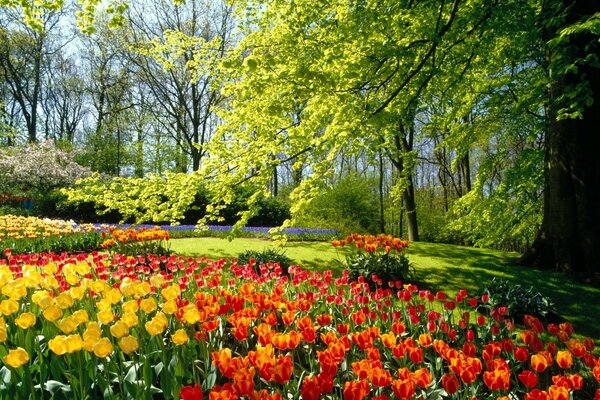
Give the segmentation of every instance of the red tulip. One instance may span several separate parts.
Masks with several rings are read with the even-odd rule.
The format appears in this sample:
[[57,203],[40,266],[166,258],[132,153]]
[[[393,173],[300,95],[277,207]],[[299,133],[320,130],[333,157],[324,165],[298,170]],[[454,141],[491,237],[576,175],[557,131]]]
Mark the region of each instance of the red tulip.
[[538,378],[536,374],[532,371],[530,370],[523,370],[518,376],[518,378],[524,386],[530,389],[535,387],[536,386],[538,382]]
[[459,383],[458,379],[455,374],[448,373],[444,375],[443,376],[441,381],[442,385],[442,386],[449,396],[457,392],[459,388]]

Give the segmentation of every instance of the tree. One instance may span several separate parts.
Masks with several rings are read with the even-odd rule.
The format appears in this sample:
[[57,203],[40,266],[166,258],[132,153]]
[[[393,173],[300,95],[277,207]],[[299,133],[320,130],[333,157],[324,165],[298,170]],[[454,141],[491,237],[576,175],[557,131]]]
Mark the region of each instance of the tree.
[[72,154],[56,148],[50,141],[36,144],[4,150],[0,149],[0,191],[17,194],[44,195],[54,189],[71,185],[77,180],[91,175],[91,171],[75,162]]
[[547,44],[547,67],[549,83],[546,109],[548,121],[544,143],[544,216],[540,231],[531,249],[521,260],[525,264],[588,275],[600,273],[600,211],[597,206],[600,202],[600,158],[597,154],[600,144],[600,135],[596,134],[600,122],[600,71],[599,67],[600,3],[576,0],[545,2],[539,20],[541,37]]
[[[212,135],[217,123],[215,109],[223,100],[216,77],[218,63],[232,43],[232,26],[231,7],[223,3],[194,0],[181,4],[174,4],[160,0],[152,2],[134,3],[128,13],[128,35],[131,60],[137,67],[141,79],[145,81],[163,115],[159,120],[164,128],[175,140],[182,154],[176,165],[178,171],[186,172],[188,168],[187,158],[191,159],[191,168],[194,172],[199,169],[202,159],[206,154],[206,146]],[[147,18],[150,11],[154,18]]]
[[249,29],[226,68],[233,80],[225,86],[226,93],[235,96],[222,116],[225,122],[211,148],[212,157],[206,169],[216,173],[215,186],[228,187],[250,178],[266,184],[266,173],[282,162],[303,155],[309,173],[291,195],[298,209],[319,191],[324,180],[334,172],[337,155],[341,150],[378,152],[381,148],[392,157],[401,174],[397,195],[404,198],[411,224],[411,238],[418,239],[412,179],[415,155],[412,145],[416,131],[415,117],[421,105],[421,98],[428,93],[431,84],[435,82],[438,91],[447,91],[458,83],[449,77],[456,72],[468,69],[475,55],[482,56],[477,47],[482,39],[493,40],[494,30],[490,28],[513,16],[514,2],[424,2],[402,1],[356,2],[330,1],[316,4],[306,1],[290,3],[280,1],[256,3],[236,2]]

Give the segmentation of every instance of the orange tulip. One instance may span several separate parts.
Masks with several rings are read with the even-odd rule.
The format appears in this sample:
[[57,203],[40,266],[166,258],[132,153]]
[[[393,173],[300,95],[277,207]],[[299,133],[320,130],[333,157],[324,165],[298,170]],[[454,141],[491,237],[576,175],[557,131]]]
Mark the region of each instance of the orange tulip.
[[253,366],[249,368],[242,368],[237,370],[234,374],[232,387],[236,393],[240,396],[249,396],[253,393],[254,389],[254,382],[255,370]]
[[535,389],[525,395],[525,400],[550,400],[550,397],[548,393],[539,389]]
[[392,382],[392,389],[394,394],[401,400],[406,400],[411,399],[414,395],[416,391],[415,384],[411,379],[397,379]]
[[419,387],[424,388],[428,387],[431,383],[432,382],[432,378],[428,369],[424,368],[422,368],[412,373],[411,374],[411,378]]
[[227,383],[222,386],[217,385],[213,388],[209,394],[209,400],[237,400],[239,397],[233,389],[231,384]]
[[531,365],[534,370],[539,373],[543,372],[547,369],[549,365],[548,358],[544,355],[540,353],[536,353],[531,356]]
[[493,391],[500,390],[508,390],[510,387],[510,371],[498,369],[497,370],[489,371],[484,372],[483,376],[484,382],[489,389]]
[[549,394],[551,400],[569,400],[570,397],[568,389],[562,386],[551,385],[548,390]]
[[567,350],[562,350],[564,351],[558,351],[556,355],[556,361],[559,366],[563,369],[567,369],[571,368],[573,364],[573,360],[571,352]]
[[304,378],[302,382],[301,390],[302,400],[318,400],[321,394],[319,381],[318,377],[314,376],[310,376]]
[[374,386],[379,387],[389,387],[392,383],[392,378],[391,373],[387,370],[379,366],[374,368],[370,371],[369,376],[370,380]]
[[343,396],[344,400],[361,400],[365,398],[369,393],[370,389],[368,382],[364,380],[360,380],[358,381],[347,381],[344,383]]
[[280,355],[277,360],[276,365],[270,369],[271,375],[271,380],[276,382],[280,384],[284,384],[288,382],[291,378],[293,371],[293,361],[291,356],[282,356]]

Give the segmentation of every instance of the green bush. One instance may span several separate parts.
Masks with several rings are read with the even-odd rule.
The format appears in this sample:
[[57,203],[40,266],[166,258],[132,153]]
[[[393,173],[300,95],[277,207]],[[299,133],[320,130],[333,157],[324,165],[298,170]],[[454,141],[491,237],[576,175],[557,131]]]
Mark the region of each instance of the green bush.
[[375,254],[359,253],[347,257],[346,263],[351,279],[356,280],[363,280],[368,283],[371,288],[378,286],[388,287],[388,283],[397,281],[404,282],[410,282],[414,279],[413,268],[406,254],[391,254],[387,253],[381,254]]
[[536,291],[534,287],[526,287],[508,281],[498,280],[494,277],[492,281],[481,289],[480,294],[489,296],[489,300],[486,306],[490,308],[497,308],[501,306],[507,307],[508,315],[514,319],[520,322],[525,315],[531,315],[542,319],[546,319],[553,316],[555,312],[555,306],[553,300]]
[[375,180],[353,176],[347,176],[331,188],[318,195],[296,218],[296,225],[311,228],[320,228],[325,227],[337,230],[345,235],[355,232],[364,232],[373,233],[379,231],[379,211],[378,206],[379,202],[376,190]]
[[284,253],[274,249],[266,249],[261,251],[247,250],[239,254],[237,258],[237,264],[240,265],[252,264],[254,260],[253,267],[256,273],[260,275],[260,267],[262,264],[273,263],[279,263],[283,273],[287,274],[289,268],[292,264],[292,260],[284,254]]
[[389,235],[369,235],[351,234],[343,240],[332,241],[333,247],[345,247],[349,249],[345,257],[345,266],[348,270],[351,279],[361,282],[367,282],[371,288],[396,286],[397,282],[406,283],[414,280],[414,268],[403,250],[408,246],[408,242]]

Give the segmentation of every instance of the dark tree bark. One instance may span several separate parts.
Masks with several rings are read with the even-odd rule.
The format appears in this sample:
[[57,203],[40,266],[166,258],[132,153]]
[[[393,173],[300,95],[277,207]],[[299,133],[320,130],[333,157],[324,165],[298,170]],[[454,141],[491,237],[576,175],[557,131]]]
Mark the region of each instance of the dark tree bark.
[[395,149],[389,155],[393,165],[398,170],[400,177],[406,181],[405,187],[402,193],[402,198],[403,208],[406,212],[407,227],[408,241],[419,241],[417,214],[413,178],[413,168],[406,163],[404,158],[413,150],[414,134],[414,124],[407,126],[400,121],[399,132],[394,138]]
[[[600,275],[600,155],[600,130],[600,69],[589,64],[583,64],[575,73],[552,76],[548,92],[548,123],[545,140],[545,158],[544,217],[540,231],[530,250],[523,255],[521,262],[526,265],[559,270],[589,277]],[[559,108],[563,105],[556,100],[586,79],[593,93],[594,103],[583,111],[583,118],[557,120]],[[557,56],[568,56],[571,61],[581,59],[592,51],[598,56],[597,38],[582,34],[569,37],[569,42],[548,53],[550,66]],[[565,25],[557,27],[545,33],[546,39],[553,37],[565,26],[600,11],[600,2],[578,0],[564,2],[564,6],[571,6]]]

